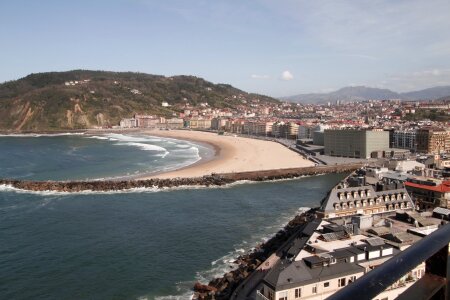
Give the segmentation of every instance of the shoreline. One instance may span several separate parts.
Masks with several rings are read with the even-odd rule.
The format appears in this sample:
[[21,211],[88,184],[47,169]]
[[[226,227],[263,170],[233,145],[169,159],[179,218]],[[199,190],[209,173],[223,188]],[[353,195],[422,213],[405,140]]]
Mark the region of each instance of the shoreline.
[[158,130],[140,130],[139,134],[190,141],[199,144],[206,144],[215,150],[215,155],[208,159],[199,161],[191,165],[179,169],[146,176],[142,176],[136,180],[141,180],[158,178],[162,179],[187,178],[206,176],[213,174],[238,173],[264,171],[278,169],[296,168],[311,167],[316,165],[295,152],[276,142],[255,139],[228,135],[220,135],[211,132],[184,130],[172,130],[168,131]]
[[54,132],[53,134],[43,133],[29,133],[11,134],[11,136],[15,136],[56,135],[102,135],[110,133],[139,135],[181,140],[191,142],[197,145],[210,148],[214,154],[210,156],[199,153],[200,159],[194,163],[176,169],[153,172],[150,170],[139,175],[123,176],[117,176],[111,180],[143,180],[159,178],[164,179],[201,177],[216,174],[249,172],[264,171],[278,169],[310,167],[316,165],[296,152],[276,142],[237,136],[235,135],[218,135],[217,133],[191,130],[173,130],[143,129],[131,129],[129,130],[89,130],[74,132]]

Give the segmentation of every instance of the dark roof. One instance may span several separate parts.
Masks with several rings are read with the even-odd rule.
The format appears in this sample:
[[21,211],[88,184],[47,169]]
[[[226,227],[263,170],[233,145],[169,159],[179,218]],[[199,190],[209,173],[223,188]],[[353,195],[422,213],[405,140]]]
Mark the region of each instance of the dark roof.
[[354,246],[351,246],[351,247],[340,249],[342,250],[346,250],[357,255],[360,254],[365,253],[365,251],[358,248]]
[[331,253],[330,254],[337,259],[347,258],[351,257],[355,255],[355,253],[353,253],[345,249],[338,249],[340,250],[336,250]]
[[362,250],[371,251],[375,251],[379,250],[383,248],[392,248],[392,246],[387,244],[378,245],[374,245],[364,244],[362,245],[357,245],[356,247]]
[[302,231],[302,234],[307,236],[311,236],[318,227],[320,225],[321,219],[314,219],[313,221],[308,223]]
[[300,285],[309,284],[315,282],[331,279],[352,274],[359,272],[365,272],[364,268],[354,263],[339,262],[328,266],[314,268],[312,269],[307,266],[303,260],[291,262],[284,260],[275,265],[273,269],[264,277],[264,282],[277,291],[283,290],[296,287]]

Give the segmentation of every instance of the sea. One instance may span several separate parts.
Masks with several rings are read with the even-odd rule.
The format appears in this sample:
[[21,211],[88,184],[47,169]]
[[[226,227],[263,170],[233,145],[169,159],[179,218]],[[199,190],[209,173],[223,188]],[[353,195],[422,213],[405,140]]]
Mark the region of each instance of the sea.
[[[250,251],[273,235],[298,213],[310,207],[315,207],[326,194],[346,174],[328,174],[297,179],[255,183],[241,182],[222,187],[179,188],[158,190],[152,188],[118,192],[83,192],[79,193],[43,192],[31,192],[0,185],[0,299],[191,299],[193,286],[196,281],[204,283],[235,268],[234,262],[237,257]],[[131,178],[180,168],[214,156],[214,150],[207,145],[181,140],[132,134],[60,134],[56,135],[28,135],[0,136],[0,177],[31,180],[90,180]]]

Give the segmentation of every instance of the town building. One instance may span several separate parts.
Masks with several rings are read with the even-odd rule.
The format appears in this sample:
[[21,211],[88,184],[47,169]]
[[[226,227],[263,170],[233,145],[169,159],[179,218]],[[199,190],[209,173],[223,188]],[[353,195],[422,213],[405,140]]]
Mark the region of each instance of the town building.
[[288,122],[281,121],[273,123],[272,128],[272,134],[274,137],[281,138],[292,139],[296,139],[298,135],[298,131],[299,125],[294,122]]
[[222,130],[226,127],[227,119],[228,118],[216,117],[211,119],[211,129],[214,130]]
[[186,119],[184,123],[184,126],[188,128],[195,129],[210,129],[211,127],[211,119],[204,118],[200,117],[191,117],[193,118]]
[[411,196],[414,201],[417,208],[420,209],[429,209],[437,207],[450,208],[450,180],[440,180],[433,178],[425,177],[427,178],[417,177],[413,177],[415,178],[410,178],[405,182],[405,186],[408,192]]
[[404,130],[395,130],[393,131],[391,148],[395,148],[408,149],[414,151],[416,151],[417,146],[416,137],[416,130],[414,129],[408,129]]
[[133,128],[137,127],[136,119],[134,118],[125,118],[120,121],[120,128]]
[[437,154],[446,152],[450,151],[450,136],[449,132],[444,129],[435,127],[429,127],[423,128],[417,130],[417,134],[416,138],[417,142],[417,151],[423,153],[433,153]]
[[140,115],[136,114],[134,118],[136,121],[136,127],[143,128],[157,128],[159,127],[161,123],[165,123],[165,119],[161,117],[159,117],[152,115]]
[[169,129],[179,129],[183,128],[184,124],[184,123],[183,119],[179,118],[168,118],[170,119],[166,119],[165,127]]
[[389,149],[389,132],[381,130],[350,129],[349,129],[329,129],[324,131],[324,141],[325,155],[358,158],[363,158],[380,157],[380,153]]
[[405,210],[414,210],[414,204],[403,185],[395,185],[393,189],[376,191],[373,185],[364,185],[353,187],[341,184],[334,187],[323,201],[317,213],[321,217],[325,219],[354,215],[363,215],[384,214],[387,212],[393,212],[400,209]]
[[[368,228],[362,222],[363,228],[360,228],[358,223],[343,225],[324,220],[317,219],[308,225],[306,229],[297,236],[291,246],[283,254],[279,262],[264,276],[261,286],[256,293],[256,300],[282,300],[309,299],[314,300],[325,299],[387,261],[404,248],[421,239],[422,232],[418,233],[401,229],[402,225],[396,228],[395,224],[399,221],[393,221],[394,225],[384,225],[373,227],[374,220],[370,218]],[[425,274],[425,263],[421,263],[384,291],[375,299],[394,299],[407,289]],[[383,233],[381,237],[373,233],[378,231]],[[433,230],[438,228],[434,225]]]

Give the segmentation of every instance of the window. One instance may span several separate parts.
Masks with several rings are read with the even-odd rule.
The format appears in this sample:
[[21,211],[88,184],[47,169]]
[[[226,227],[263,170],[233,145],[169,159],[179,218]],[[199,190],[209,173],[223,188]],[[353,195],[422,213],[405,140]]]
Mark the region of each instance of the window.
[[313,286],[312,289],[312,293],[315,294],[317,293],[317,286]]
[[295,298],[300,298],[301,296],[301,288],[297,288],[296,290],[295,288]]
[[356,276],[351,276],[348,282],[348,283],[352,283],[352,282],[356,281]]
[[342,278],[338,280],[338,287],[344,287],[346,284],[346,278]]
[[329,287],[330,283],[328,282],[324,282],[324,286],[325,288]]
[[281,296],[283,297],[279,297],[279,300],[287,300],[287,296]]
[[274,298],[274,292],[271,290],[269,290],[268,293],[268,298],[271,300],[275,299]]

